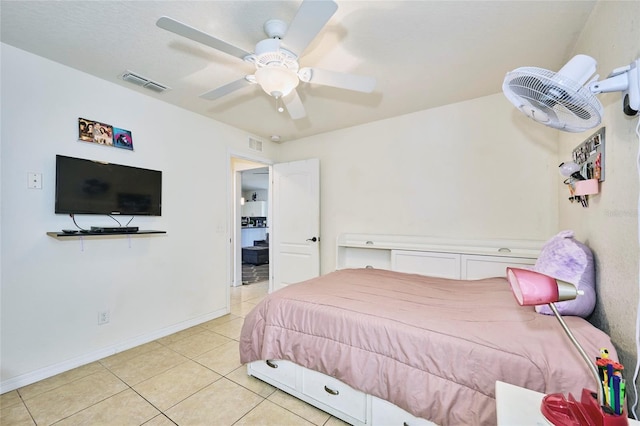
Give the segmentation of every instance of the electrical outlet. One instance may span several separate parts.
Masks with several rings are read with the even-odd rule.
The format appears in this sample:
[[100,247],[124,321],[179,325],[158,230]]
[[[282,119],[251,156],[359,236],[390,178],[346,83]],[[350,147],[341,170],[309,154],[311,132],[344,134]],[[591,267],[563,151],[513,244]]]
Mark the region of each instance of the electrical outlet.
[[42,189],[42,174],[40,173],[28,173],[28,188],[31,189]]
[[110,311],[108,310],[104,310],[106,311],[99,311],[98,314],[98,325],[103,325],[109,323],[110,319]]

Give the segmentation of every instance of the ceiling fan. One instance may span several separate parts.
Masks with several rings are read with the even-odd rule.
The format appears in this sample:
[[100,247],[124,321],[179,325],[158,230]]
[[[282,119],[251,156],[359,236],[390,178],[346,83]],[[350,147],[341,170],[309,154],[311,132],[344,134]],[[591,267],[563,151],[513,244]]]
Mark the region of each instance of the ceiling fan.
[[311,83],[367,93],[371,93],[375,87],[375,78],[314,68],[301,68],[298,60],[305,50],[337,10],[338,6],[333,0],[304,0],[289,26],[281,20],[271,19],[265,22],[264,30],[268,38],[257,42],[253,54],[181,22],[165,16],[158,19],[156,25],[161,28],[231,55],[253,64],[256,69],[254,73],[204,93],[200,97],[209,100],[214,100],[253,84],[258,84],[266,93],[275,98],[279,112],[284,110],[278,105],[281,100],[293,120],[306,117],[306,112],[296,88],[300,82]]

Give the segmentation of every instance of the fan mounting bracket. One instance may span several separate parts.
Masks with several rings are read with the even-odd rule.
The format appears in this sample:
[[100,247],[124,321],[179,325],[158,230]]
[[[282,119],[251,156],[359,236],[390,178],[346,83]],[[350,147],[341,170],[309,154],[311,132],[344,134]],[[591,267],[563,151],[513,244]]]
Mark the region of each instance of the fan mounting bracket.
[[276,19],[270,19],[264,23],[263,29],[266,35],[270,38],[275,38],[282,39],[287,32],[288,26],[284,21]]
[[622,91],[623,105],[623,112],[628,116],[634,116],[640,112],[640,58],[626,66],[614,69],[605,80],[593,82],[589,85],[589,89],[595,94]]

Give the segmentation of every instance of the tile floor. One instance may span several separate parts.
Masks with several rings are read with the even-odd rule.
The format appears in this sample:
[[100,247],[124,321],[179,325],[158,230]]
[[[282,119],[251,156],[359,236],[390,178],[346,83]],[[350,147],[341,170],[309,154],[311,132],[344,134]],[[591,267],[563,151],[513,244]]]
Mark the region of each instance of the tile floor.
[[179,426],[272,425],[304,425],[337,426],[345,423],[261,381],[247,375],[245,367],[239,363],[238,341],[244,317],[267,292],[267,282],[231,288],[231,314],[208,322],[7,393],[0,395],[0,424],[4,426],[23,425],[116,425]]

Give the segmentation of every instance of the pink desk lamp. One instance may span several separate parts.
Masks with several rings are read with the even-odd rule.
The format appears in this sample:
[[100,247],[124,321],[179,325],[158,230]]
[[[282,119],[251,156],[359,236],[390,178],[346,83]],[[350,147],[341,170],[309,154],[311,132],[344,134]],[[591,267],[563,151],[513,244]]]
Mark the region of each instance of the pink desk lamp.
[[541,412],[546,418],[556,426],[621,426],[628,425],[626,411],[623,406],[621,415],[615,415],[609,406],[604,403],[602,383],[594,362],[589,358],[572,333],[560,315],[554,303],[561,301],[572,300],[582,293],[574,285],[534,271],[515,268],[507,268],[507,278],[517,302],[522,306],[530,306],[544,304],[549,306],[572,343],[588,366],[597,385],[597,393],[584,388],[579,402],[570,393],[567,398],[561,393],[547,395],[542,399]]

